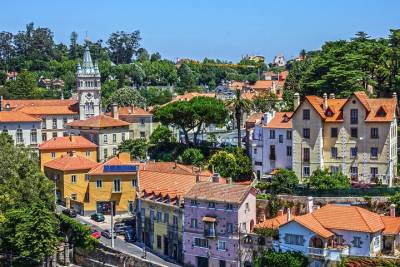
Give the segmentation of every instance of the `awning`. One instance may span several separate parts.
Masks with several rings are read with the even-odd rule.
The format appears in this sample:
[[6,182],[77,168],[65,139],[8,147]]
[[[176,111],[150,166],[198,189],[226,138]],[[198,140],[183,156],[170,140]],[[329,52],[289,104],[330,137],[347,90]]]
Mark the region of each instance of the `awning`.
[[205,222],[216,222],[216,218],[214,217],[210,217],[207,216],[203,217],[202,221]]

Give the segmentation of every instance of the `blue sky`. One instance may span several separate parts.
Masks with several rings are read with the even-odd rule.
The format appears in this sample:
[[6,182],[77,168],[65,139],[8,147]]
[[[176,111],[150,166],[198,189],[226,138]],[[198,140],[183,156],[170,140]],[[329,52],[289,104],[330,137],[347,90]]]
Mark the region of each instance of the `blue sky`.
[[77,31],[82,42],[87,31],[90,39],[94,40],[101,39],[106,40],[109,34],[118,30],[131,31],[140,30],[143,39],[141,45],[151,52],[159,51],[162,56],[174,60],[178,58],[189,58],[202,59],[206,57],[237,61],[245,54],[260,54],[265,56],[269,62],[275,54],[282,53],[288,58],[296,56],[301,49],[311,50],[318,49],[325,41],[351,38],[358,31],[364,31],[373,37],[387,37],[390,28],[400,28],[400,0],[287,0],[283,1],[257,0],[150,0],[115,0],[111,1],[95,0],[40,0],[20,0],[1,2],[0,19],[0,30],[15,32],[24,29],[25,25],[32,21],[38,26],[48,27],[53,30],[57,42],[69,42],[69,36],[72,31]]

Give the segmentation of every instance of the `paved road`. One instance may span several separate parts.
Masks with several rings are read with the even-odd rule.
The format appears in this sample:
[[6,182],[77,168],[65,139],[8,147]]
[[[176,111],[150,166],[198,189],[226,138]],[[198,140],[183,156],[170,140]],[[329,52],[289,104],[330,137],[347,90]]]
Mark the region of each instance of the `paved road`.
[[[143,249],[141,248],[141,244],[137,243],[133,244],[124,241],[123,236],[119,236],[114,239],[114,249],[124,253],[133,255],[141,257],[143,256]],[[162,264],[166,266],[177,267],[181,267],[181,265],[174,264],[169,262],[146,250],[146,259]],[[85,217],[78,215],[75,219],[82,223],[89,224],[95,229],[100,231],[104,229],[101,226],[93,224]],[[111,247],[111,240],[101,236],[100,240],[105,246]],[[63,209],[61,206],[57,209],[61,211]]]

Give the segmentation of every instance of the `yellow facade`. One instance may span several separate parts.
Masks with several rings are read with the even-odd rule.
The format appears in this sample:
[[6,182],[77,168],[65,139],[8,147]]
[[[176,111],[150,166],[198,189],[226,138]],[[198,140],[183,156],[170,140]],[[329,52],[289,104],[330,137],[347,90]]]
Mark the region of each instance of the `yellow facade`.
[[140,239],[155,251],[180,261],[182,255],[177,249],[181,247],[182,243],[183,223],[183,209],[176,205],[166,204],[151,200],[140,198],[140,208],[142,225],[141,228],[141,235]]
[[[89,213],[100,212],[98,209],[98,205],[104,202],[115,201],[115,212],[120,213],[133,212],[133,206],[135,202],[136,198],[136,192],[137,176],[136,172],[131,174],[117,175],[113,176],[109,175],[90,175],[90,178],[88,188],[88,202],[86,202],[84,207],[85,213]],[[119,182],[120,188],[116,188],[117,179]]]
[[[44,164],[69,153],[70,151],[71,153],[71,149],[57,149],[53,150],[41,150],[39,151],[40,155],[40,159],[41,169],[44,170]],[[77,148],[72,150],[78,155],[86,157],[94,161],[97,161],[97,148]]]

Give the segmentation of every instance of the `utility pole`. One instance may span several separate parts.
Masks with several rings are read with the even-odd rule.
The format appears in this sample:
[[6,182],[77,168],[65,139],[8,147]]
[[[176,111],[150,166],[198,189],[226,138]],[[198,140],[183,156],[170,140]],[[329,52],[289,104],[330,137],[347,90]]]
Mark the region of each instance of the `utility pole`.
[[110,201],[111,211],[111,227],[110,231],[111,235],[111,247],[114,248],[114,223],[113,221],[114,207],[113,207],[114,205],[112,201]]

